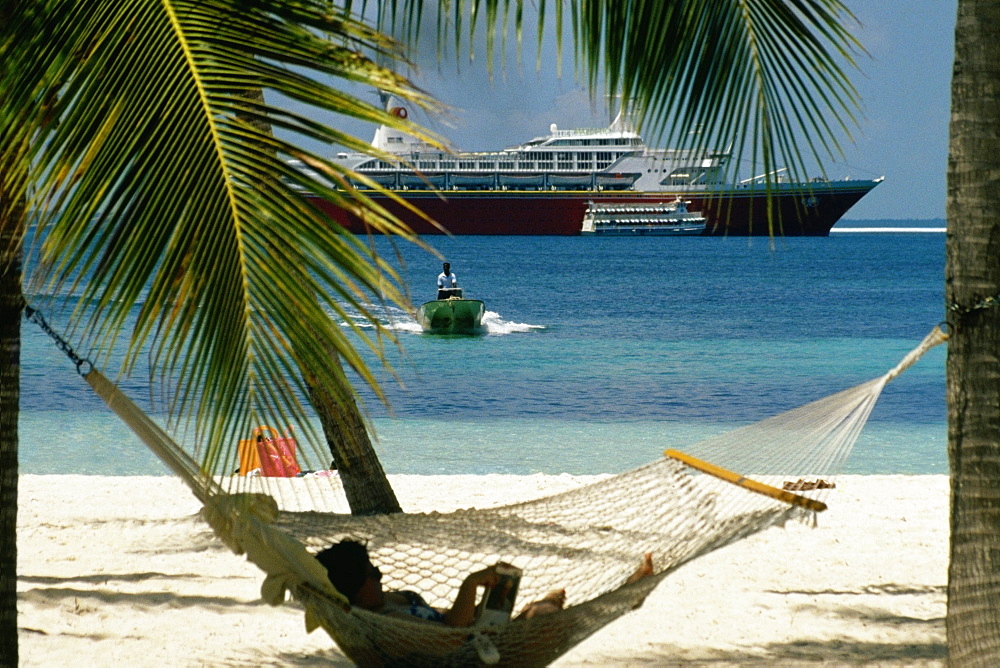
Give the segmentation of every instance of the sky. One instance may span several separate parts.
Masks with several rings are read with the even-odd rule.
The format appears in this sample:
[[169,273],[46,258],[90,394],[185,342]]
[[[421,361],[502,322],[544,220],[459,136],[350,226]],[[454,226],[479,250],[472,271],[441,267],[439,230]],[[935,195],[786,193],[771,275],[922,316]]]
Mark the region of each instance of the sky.
[[[850,28],[867,52],[856,57],[859,69],[850,76],[861,98],[861,110],[852,141],[845,142],[843,159],[824,163],[829,178],[886,178],[883,182],[846,214],[845,220],[888,219],[937,219],[945,216],[945,179],[956,0],[846,0],[859,22]],[[576,78],[566,46],[561,75],[556,72],[554,43],[546,43],[541,71],[536,70],[535,37],[527,31],[520,65],[512,55],[490,77],[482,57],[470,63],[466,56],[439,61],[433,47],[427,43],[414,57],[418,68],[407,74],[420,86],[452,108],[452,119],[446,124],[434,119],[418,118],[462,150],[498,150],[546,134],[552,122],[563,128],[606,126],[610,119],[601,104],[593,105],[587,91]],[[361,137],[371,137],[375,128],[339,120],[335,123]]]

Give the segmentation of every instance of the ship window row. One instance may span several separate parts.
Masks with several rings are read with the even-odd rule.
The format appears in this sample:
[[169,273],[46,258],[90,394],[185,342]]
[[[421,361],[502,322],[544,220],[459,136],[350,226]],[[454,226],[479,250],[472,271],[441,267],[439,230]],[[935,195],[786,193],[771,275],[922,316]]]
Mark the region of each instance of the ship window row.
[[[505,160],[519,160],[523,163],[528,162],[560,160],[565,161],[574,160],[586,162],[596,157],[599,160],[616,160],[633,152],[607,151],[600,151],[596,152],[546,152],[502,153]],[[435,161],[454,160],[451,155],[444,153],[412,152],[406,158],[411,162],[426,161]],[[491,162],[499,159],[483,153],[478,162]],[[474,162],[466,159],[461,161],[463,165]],[[501,154],[492,154],[496,156]]]
[[[416,168],[422,171],[460,170],[465,171],[526,170],[551,170],[555,168],[564,171],[589,171],[607,168],[624,154],[605,152],[599,152],[586,155],[559,154],[559,161],[552,161],[553,154],[541,154],[545,159],[535,161],[527,160],[465,160],[423,159],[410,161]],[[376,169],[380,171],[396,171],[401,165],[381,160],[360,164],[358,169]],[[671,176],[677,178],[683,178],[688,175],[675,172]]]
[[641,146],[643,142],[638,138],[588,139],[583,138],[581,139],[559,139],[549,142],[547,146]]

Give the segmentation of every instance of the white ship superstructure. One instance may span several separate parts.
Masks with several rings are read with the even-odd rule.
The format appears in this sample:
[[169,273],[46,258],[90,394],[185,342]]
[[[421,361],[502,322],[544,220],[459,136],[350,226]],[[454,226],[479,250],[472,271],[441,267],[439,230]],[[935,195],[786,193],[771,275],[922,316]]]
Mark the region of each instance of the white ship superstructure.
[[365,155],[338,154],[339,161],[388,188],[401,189],[434,187],[443,190],[632,190],[650,192],[684,189],[702,189],[709,185],[721,183],[722,172],[730,156],[726,153],[695,150],[650,149],[621,115],[608,128],[559,130],[554,123],[547,135],[501,151],[449,153],[436,149],[403,132],[382,125],[377,131],[372,143],[377,149],[400,156],[398,161],[381,160]]

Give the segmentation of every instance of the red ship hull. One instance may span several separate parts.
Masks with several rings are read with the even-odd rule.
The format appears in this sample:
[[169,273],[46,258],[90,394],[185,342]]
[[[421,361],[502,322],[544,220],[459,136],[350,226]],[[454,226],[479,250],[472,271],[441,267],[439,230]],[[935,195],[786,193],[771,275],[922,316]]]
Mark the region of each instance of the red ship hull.
[[[773,214],[769,222],[767,193],[761,188],[694,192],[522,191],[405,191],[398,193],[442,226],[443,230],[430,224],[384,196],[372,196],[375,200],[401,219],[419,234],[441,234],[447,232],[456,235],[579,235],[588,203],[637,203],[672,202],[679,196],[690,203],[687,208],[707,216],[705,236],[828,236],[831,228],[852,207],[880,181],[854,181],[850,182],[821,182],[797,185],[779,184],[769,200]],[[333,204],[317,198],[316,204],[342,226],[357,234],[371,232],[364,223]]]

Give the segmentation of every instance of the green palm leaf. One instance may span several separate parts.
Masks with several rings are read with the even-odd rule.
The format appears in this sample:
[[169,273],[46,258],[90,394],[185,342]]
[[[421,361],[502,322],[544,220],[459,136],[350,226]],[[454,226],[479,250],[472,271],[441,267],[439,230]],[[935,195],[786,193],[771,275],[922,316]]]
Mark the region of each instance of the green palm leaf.
[[[368,84],[430,110],[434,101],[376,62],[403,60],[397,44],[321,0],[94,1],[42,0],[22,5],[2,45],[7,61],[26,65],[3,70],[4,89],[14,93],[2,106],[4,118],[32,119],[34,129],[6,130],[28,153],[19,157],[15,189],[38,188],[46,246],[35,279],[76,288],[80,293],[82,336],[97,349],[111,351],[128,332],[123,372],[131,371],[148,345],[156,373],[183,381],[170,398],[176,415],[197,404],[197,422],[216,445],[263,419],[303,421],[301,371],[308,370],[322,385],[347,393],[346,378],[325,351],[333,351],[379,392],[354,340],[381,357],[389,332],[351,327],[354,315],[378,324],[378,303],[406,304],[404,290],[391,267],[309,205],[299,193],[310,190],[367,219],[375,229],[412,236],[397,220],[350,188],[345,169],[280,137],[306,138],[355,150],[371,150],[364,141],[246,94],[259,88],[334,113],[404,129],[431,142],[437,139],[403,120],[319,81],[336,80]],[[689,2],[585,0],[568,3],[578,66],[596,92],[597,82],[637,104],[638,119],[656,134],[686,145],[726,145],[739,136],[737,158],[747,154],[768,173],[785,160],[801,169],[803,144],[814,158],[838,149],[836,134],[849,129],[856,95],[840,68],[858,48],[840,22],[846,11],[838,0],[705,0]],[[525,13],[523,0],[454,0],[437,5],[439,42],[484,27],[490,52],[512,16],[518,45]],[[388,0],[377,4],[378,16],[415,39],[426,4],[419,0]],[[554,12],[557,30],[564,26],[563,2],[550,13],[542,1],[537,15],[540,26]],[[322,176],[315,177],[288,167],[287,158],[298,158]],[[262,121],[280,131],[273,137],[254,121]],[[142,304],[135,324],[128,317],[134,304]],[[9,36],[29,33],[37,37],[20,41]],[[37,122],[40,117],[58,119],[58,125]]]
[[[326,2],[158,2],[134,0],[125,3],[49,1],[43,20],[58,49],[41,44],[13,49],[22,57],[46,66],[45,78],[56,86],[59,124],[38,145],[31,159],[39,192],[47,195],[40,223],[45,242],[34,280],[52,292],[75,290],[80,337],[96,350],[111,351],[126,344],[122,373],[131,372],[148,348],[154,375],[182,382],[169,396],[173,415],[193,414],[209,447],[205,461],[215,462],[219,443],[231,442],[255,423],[304,422],[302,370],[308,369],[319,382],[346,395],[350,387],[339,364],[324,351],[333,351],[378,393],[377,382],[356,345],[368,348],[381,360],[389,334],[379,325],[380,303],[409,304],[397,274],[362,241],[346,233],[301,197],[306,189],[359,213],[363,204],[352,198],[342,168],[244,120],[260,118],[286,134],[362,150],[364,142],[308,118],[243,94],[259,88],[331,112],[401,127],[432,142],[435,138],[376,107],[317,81],[335,79],[368,83],[428,109],[438,107],[400,77],[357,54],[362,51],[400,59],[396,44],[345,15],[331,14]],[[414,237],[397,221],[370,204],[366,218],[374,228]],[[305,161],[323,177],[309,177],[286,164],[290,157]],[[377,325],[372,331],[353,324],[357,317]],[[135,323],[128,318],[140,304]]]

